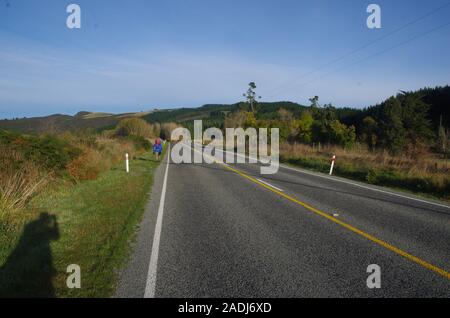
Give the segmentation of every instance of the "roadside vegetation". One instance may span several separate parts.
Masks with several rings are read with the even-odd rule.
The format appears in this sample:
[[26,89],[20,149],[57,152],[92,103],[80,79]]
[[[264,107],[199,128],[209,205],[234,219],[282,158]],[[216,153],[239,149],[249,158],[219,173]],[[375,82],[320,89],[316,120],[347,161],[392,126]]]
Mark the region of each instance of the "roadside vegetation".
[[[126,258],[130,241],[141,218],[150,190],[153,172],[159,163],[153,159],[150,151],[153,139],[159,136],[161,128],[149,124],[140,118],[122,119],[115,128],[100,132],[89,130],[78,132],[67,132],[56,135],[26,135],[0,129],[0,296],[50,297],[59,296],[109,296],[113,294],[116,274]],[[68,289],[66,285],[66,269],[71,263],[81,266],[82,289]],[[130,174],[126,173],[124,167],[125,152],[130,154]]]
[[224,117],[223,128],[249,127],[280,128],[280,155],[282,161],[294,165],[323,172],[329,172],[331,156],[337,156],[334,174],[373,184],[401,189],[450,201],[450,115],[445,107],[450,103],[450,86],[419,90],[415,92],[403,92],[391,97],[381,104],[361,110],[354,110],[346,108],[337,109],[331,105],[320,105],[318,95],[311,98],[309,107],[296,107],[287,103],[275,110],[266,107],[247,94],[248,101]]
[[363,145],[358,145],[352,148],[344,148],[336,145],[312,146],[299,143],[290,144],[286,142],[280,146],[281,161],[293,165],[325,173],[329,172],[332,154],[337,156],[333,174],[344,177],[376,185],[389,187],[408,191],[450,201],[450,162],[432,154],[428,154],[416,157],[394,156],[385,151],[372,152]]

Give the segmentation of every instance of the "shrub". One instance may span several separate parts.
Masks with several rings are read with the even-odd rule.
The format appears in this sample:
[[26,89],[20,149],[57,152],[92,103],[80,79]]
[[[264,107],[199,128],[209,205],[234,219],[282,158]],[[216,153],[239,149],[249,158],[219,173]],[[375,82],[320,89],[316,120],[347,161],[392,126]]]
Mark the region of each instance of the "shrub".
[[49,135],[41,137],[42,136],[30,136],[4,131],[0,131],[0,145],[2,145],[21,154],[24,160],[30,161],[48,171],[62,171],[70,161],[81,153],[79,149],[69,144],[69,143],[54,136]]
[[120,138],[111,138],[106,135],[98,135],[87,132],[77,133],[65,133],[57,137],[49,135],[45,136],[36,136],[22,135],[0,130],[0,212],[11,211],[23,208],[30,199],[47,184],[51,176],[68,176],[75,182],[96,179],[100,173],[123,161],[127,152],[132,159],[137,153],[151,149],[151,143],[142,136],[131,135]]
[[161,132],[159,136],[160,137],[167,140],[171,138],[172,131],[179,127],[179,125],[175,123],[171,122],[167,123],[163,123],[161,126]]
[[14,211],[23,208],[28,201],[39,191],[46,185],[49,180],[50,176],[42,172],[42,170],[32,162],[23,159],[23,155],[12,149],[4,146],[0,146],[0,215],[5,213]]
[[144,138],[140,136],[135,136],[131,135],[126,138],[126,140],[131,141],[134,145],[137,151],[138,150],[142,150],[147,151],[151,149],[152,148],[152,144],[149,140]]
[[149,141],[143,137],[130,135],[131,136],[116,138],[110,138],[104,135],[94,136],[94,140],[83,137],[79,140],[75,136],[67,137],[72,143],[76,143],[77,147],[80,148],[82,153],[71,161],[67,166],[67,171],[70,177],[76,182],[96,179],[101,172],[108,170],[113,166],[123,161],[126,152],[133,158],[137,152],[139,152],[150,149],[151,145]]
[[161,124],[159,123],[153,123],[152,125],[151,123],[152,131],[152,135],[153,137],[157,137],[161,135]]
[[100,152],[96,150],[91,148],[86,148],[82,154],[70,162],[67,166],[67,170],[70,176],[77,182],[84,180],[93,180],[97,178],[100,172],[110,169],[110,162],[104,159]]
[[337,120],[335,120],[331,122],[330,127],[331,131],[330,132],[330,139],[332,143],[343,146],[348,147],[352,146],[355,142],[356,138],[355,127],[353,126],[348,127],[344,124],[341,123]]
[[120,121],[116,128],[116,135],[119,136],[124,137],[132,135],[133,136],[137,136],[145,138],[150,138],[153,134],[153,130],[150,124],[143,119],[134,117],[135,118],[126,118]]

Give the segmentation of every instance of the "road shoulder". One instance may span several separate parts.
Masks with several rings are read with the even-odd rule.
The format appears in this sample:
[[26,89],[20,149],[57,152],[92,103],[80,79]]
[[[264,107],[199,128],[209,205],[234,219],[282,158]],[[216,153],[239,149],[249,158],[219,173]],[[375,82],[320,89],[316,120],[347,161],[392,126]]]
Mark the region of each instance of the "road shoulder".
[[137,232],[136,240],[131,248],[132,252],[128,263],[119,275],[119,279],[116,292],[115,297],[120,298],[140,298],[144,297],[149,265],[152,249],[152,244],[157,216],[158,209],[166,165],[168,159],[169,153],[166,152],[164,159],[155,172],[151,193],[149,195],[149,200],[146,206],[145,211]]

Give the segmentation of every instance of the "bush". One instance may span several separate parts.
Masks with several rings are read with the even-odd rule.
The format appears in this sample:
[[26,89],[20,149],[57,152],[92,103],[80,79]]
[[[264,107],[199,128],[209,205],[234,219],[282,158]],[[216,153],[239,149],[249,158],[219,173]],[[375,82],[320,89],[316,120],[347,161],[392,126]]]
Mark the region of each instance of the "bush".
[[159,137],[160,137],[167,140],[171,138],[172,131],[179,127],[180,126],[175,123],[171,122],[167,123],[163,123],[161,126],[161,131]]
[[30,199],[46,185],[53,175],[60,177],[68,177],[76,182],[96,179],[100,173],[108,170],[113,166],[123,161],[127,152],[132,159],[138,152],[147,151],[152,147],[150,141],[141,136],[132,135],[120,138],[109,138],[104,135],[98,135],[86,132],[76,134],[70,133],[65,133],[58,137],[49,135],[45,136],[36,136],[22,135],[0,130],[0,212],[17,210],[23,208]]
[[136,150],[142,150],[147,151],[152,149],[152,144],[149,140],[144,138],[140,136],[136,136],[130,135],[132,136],[129,136],[125,139],[132,142],[136,148]]
[[31,161],[36,165],[45,169],[48,171],[62,171],[71,160],[80,155],[81,151],[67,142],[50,135],[44,136],[30,136],[4,131],[0,131],[0,144],[8,148],[21,154],[24,160]]
[[330,127],[330,139],[331,143],[339,145],[346,147],[350,147],[355,144],[356,138],[355,127],[353,126],[348,127],[344,124],[341,123],[337,120],[335,120],[331,122]]
[[104,159],[100,152],[96,150],[88,148],[79,156],[70,162],[67,166],[67,170],[70,176],[77,182],[84,180],[95,180],[101,172],[110,169],[109,161]]
[[116,135],[121,137],[132,136],[136,136],[146,138],[152,137],[153,133],[153,129],[151,125],[144,120],[140,118],[127,118],[120,121],[116,128]]
[[76,182],[87,180],[95,180],[101,172],[108,170],[113,166],[123,161],[126,153],[128,153],[132,159],[137,152],[141,152],[151,148],[150,142],[145,138],[137,136],[130,136],[119,138],[109,138],[102,136],[96,136],[95,142],[82,144],[79,140],[77,146],[82,150],[82,154],[71,161],[67,166],[67,171],[70,177]]

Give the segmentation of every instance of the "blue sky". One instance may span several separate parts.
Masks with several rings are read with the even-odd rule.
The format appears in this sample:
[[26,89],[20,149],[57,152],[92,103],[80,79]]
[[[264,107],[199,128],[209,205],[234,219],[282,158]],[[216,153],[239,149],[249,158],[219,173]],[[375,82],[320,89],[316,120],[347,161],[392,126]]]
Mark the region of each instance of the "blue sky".
[[[208,103],[231,103],[241,100],[248,82],[255,81],[260,95],[267,101],[289,100],[306,104],[309,96],[319,95],[321,103],[332,103],[337,106],[364,107],[381,101],[400,90],[411,90],[423,87],[450,84],[450,25],[418,37],[429,30],[450,21],[450,5],[382,40],[375,40],[445,4],[448,0],[413,1],[409,0],[338,0],[329,1],[313,0],[129,0],[125,1],[101,0],[0,0],[0,118],[26,117],[56,113],[72,114],[82,110],[116,112],[137,111],[158,108],[193,107]],[[66,27],[66,6],[71,3],[79,4],[82,11],[82,29],[72,31]],[[371,3],[380,4],[382,11],[382,29],[368,29],[366,8]],[[334,63],[320,67],[368,43],[373,44]],[[415,39],[381,54],[377,54],[410,39]]]

